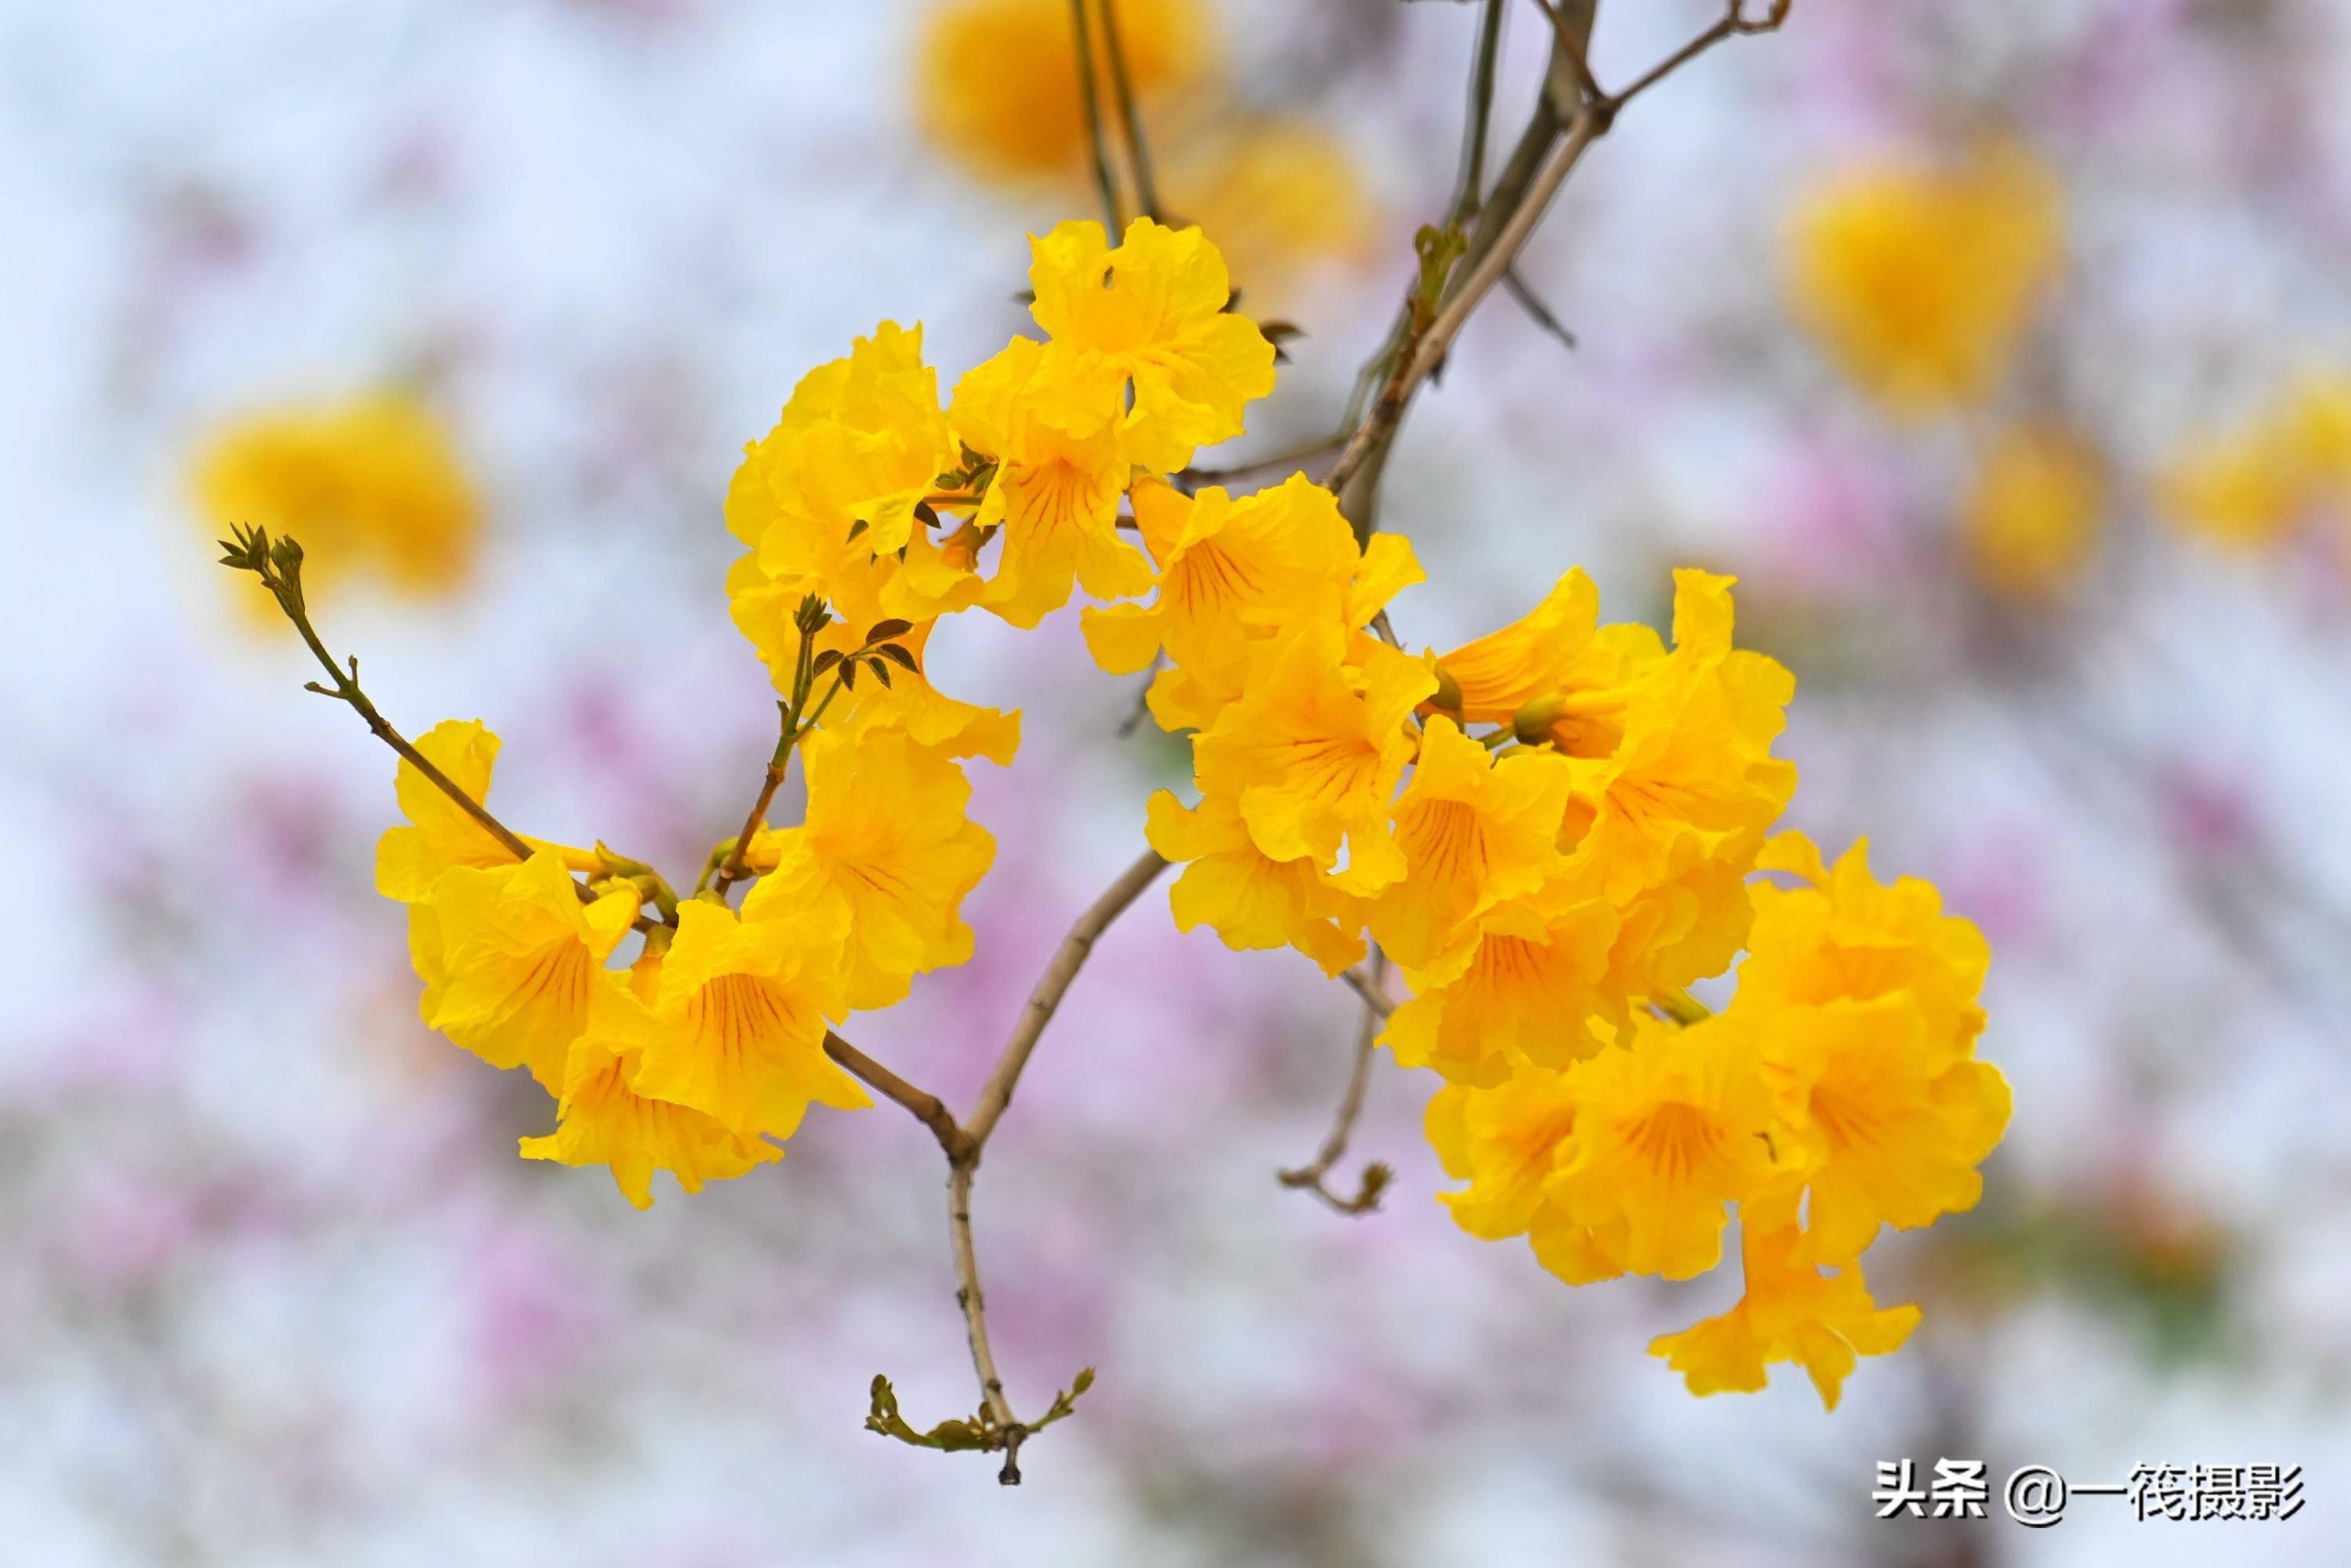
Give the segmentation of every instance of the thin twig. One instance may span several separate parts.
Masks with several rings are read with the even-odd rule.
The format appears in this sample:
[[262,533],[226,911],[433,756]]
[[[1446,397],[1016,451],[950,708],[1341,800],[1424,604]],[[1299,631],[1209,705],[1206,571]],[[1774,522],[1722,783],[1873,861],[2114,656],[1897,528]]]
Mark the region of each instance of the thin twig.
[[1047,966],[1032,991],[996,1066],[964,1126],[975,1145],[974,1160],[1009,1103],[1020,1076],[1039,1040],[1101,935],[1171,863],[1155,852],[1146,851],[1078,918]]
[[[1393,1174],[1389,1166],[1377,1160],[1366,1165],[1352,1198],[1332,1191],[1325,1178],[1345,1154],[1366,1094],[1374,1052],[1388,1008],[1379,984],[1386,965],[1384,956],[1375,947],[1369,959],[1370,969],[1349,1082],[1330,1131],[1313,1160],[1305,1166],[1278,1171],[1277,1177],[1283,1186],[1309,1190],[1335,1211],[1351,1217],[1373,1213]],[[1351,968],[1347,973],[1352,979],[1358,972]]]
[[1771,0],[1763,16],[1749,20],[1744,14],[1744,0],[1728,0],[1727,13],[1723,18],[1623,89],[1610,96],[1614,107],[1620,108],[1708,49],[1734,37],[1760,35],[1776,31],[1787,21],[1793,0]]
[[1352,967],[1343,972],[1341,978],[1353,989],[1370,1010],[1384,1019],[1398,1006],[1386,993],[1382,980],[1359,967]]
[[1579,347],[1576,337],[1523,280],[1515,270],[1505,271],[1502,279],[1502,287],[1537,325],[1571,350]]
[[1140,215],[1158,220],[1164,215],[1155,187],[1153,168],[1123,51],[1117,16],[1117,0],[1101,0],[1104,48],[1123,130],[1123,135]]
[[1124,224],[1103,130],[1085,0],[1071,0],[1081,99],[1090,135],[1090,148],[1093,172],[1112,243],[1115,244]]
[[1484,183],[1483,172],[1489,131],[1498,57],[1506,0],[1484,0],[1474,46],[1460,164],[1456,188],[1447,220],[1447,226],[1458,227],[1475,218],[1482,202]]
[[907,1111],[934,1134],[950,1162],[963,1157],[970,1148],[970,1140],[937,1096],[916,1087],[838,1034],[828,1030],[823,1042],[826,1054],[851,1074]]
[[1139,729],[1145,719],[1151,716],[1148,699],[1159,672],[1164,665],[1165,655],[1163,650],[1155,655],[1148,669],[1142,674],[1130,710],[1121,720],[1115,732],[1118,738],[1127,739]]

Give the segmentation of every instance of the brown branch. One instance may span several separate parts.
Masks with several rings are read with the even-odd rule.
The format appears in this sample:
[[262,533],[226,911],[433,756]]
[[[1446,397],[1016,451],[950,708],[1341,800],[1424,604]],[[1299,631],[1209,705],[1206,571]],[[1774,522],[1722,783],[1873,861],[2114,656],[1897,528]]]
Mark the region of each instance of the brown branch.
[[828,1030],[822,1045],[828,1057],[857,1079],[906,1110],[933,1133],[950,1162],[964,1158],[971,1151],[971,1142],[939,1097],[916,1087],[838,1034]]
[[1011,1101],[1019,1078],[1038,1041],[1101,935],[1171,863],[1153,851],[1144,851],[1075,922],[1040,976],[998,1061],[965,1124],[974,1145],[974,1162]]
[[1071,0],[1081,99],[1090,136],[1092,166],[1108,226],[1110,244],[1116,245],[1124,225],[1115,183],[1111,168],[1095,78],[1091,31],[1086,14],[1086,0]]
[[1101,0],[1104,49],[1117,102],[1140,214],[1156,220],[1163,216],[1147,147],[1123,50],[1117,17],[1117,0]]
[[1391,1009],[1378,985],[1385,966],[1384,955],[1374,948],[1370,959],[1370,975],[1361,977],[1353,968],[1346,972],[1366,998],[1358,1030],[1350,1080],[1329,1133],[1312,1161],[1305,1166],[1278,1171],[1277,1178],[1284,1187],[1308,1190],[1338,1213],[1357,1217],[1373,1212],[1394,1173],[1384,1163],[1375,1161],[1365,1166],[1353,1197],[1342,1197],[1328,1186],[1325,1176],[1345,1154],[1366,1094],[1374,1054],[1383,1021]]

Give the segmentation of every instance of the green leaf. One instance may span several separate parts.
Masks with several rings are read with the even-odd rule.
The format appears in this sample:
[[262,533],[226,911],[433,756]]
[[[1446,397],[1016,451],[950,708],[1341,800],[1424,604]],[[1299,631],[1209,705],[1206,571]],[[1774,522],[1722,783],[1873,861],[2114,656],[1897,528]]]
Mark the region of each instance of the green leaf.
[[842,660],[843,655],[840,650],[827,650],[816,655],[811,667],[811,675],[820,678]]
[[864,643],[868,646],[902,636],[913,630],[912,623],[905,620],[893,618],[875,622],[865,635]]
[[847,534],[845,542],[853,541],[869,528],[869,522],[862,517],[853,521]]
[[882,645],[876,651],[880,655],[893,660],[908,671],[919,673],[919,665],[914,654],[901,643],[890,643]]
[[840,670],[840,678],[844,687],[853,691],[858,666],[854,660],[842,662]]
[[942,521],[936,510],[926,501],[916,502],[914,510],[914,516],[927,529],[935,529],[942,526]]
[[886,662],[878,656],[868,657],[866,662],[875,677],[887,688],[893,686],[893,680]]

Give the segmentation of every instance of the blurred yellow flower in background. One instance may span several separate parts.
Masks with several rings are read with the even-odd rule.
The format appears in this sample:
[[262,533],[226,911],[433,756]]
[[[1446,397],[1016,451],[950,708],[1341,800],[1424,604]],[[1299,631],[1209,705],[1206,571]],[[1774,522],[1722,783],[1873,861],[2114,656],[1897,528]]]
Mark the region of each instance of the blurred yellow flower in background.
[[1968,564],[1979,580],[1999,593],[2022,600],[2050,600],[2063,593],[2093,558],[2107,490],[2103,467],[2095,454],[2080,439],[2062,429],[2027,426],[2003,431],[1991,445],[1961,505],[1959,519],[1959,541]]
[[2157,504],[2163,514],[2180,528],[2223,547],[2253,551],[2273,546],[2321,509],[2351,510],[2351,376],[2313,373],[2302,377],[2284,394],[2233,427],[2193,438],[2157,481]]
[[2063,205],[2054,176],[2027,149],[2001,142],[1949,169],[1884,162],[1844,171],[1821,181],[1796,210],[1790,288],[1792,311],[1820,340],[1837,367],[1898,416],[1920,417],[1987,396],[2008,365],[2062,259]]
[[[200,511],[216,532],[238,524],[299,537],[305,550],[304,581],[311,592],[353,577],[370,577],[414,596],[444,593],[460,585],[471,570],[480,524],[480,501],[446,428],[430,407],[411,392],[387,388],[340,404],[287,408],[252,415],[214,433],[202,446],[193,466],[193,484]],[[267,595],[255,588],[253,604],[276,617]]]
[[1168,204],[1183,221],[1215,235],[1254,315],[1293,308],[1288,290],[1320,263],[1343,265],[1369,258],[1377,231],[1375,204],[1357,163],[1343,140],[1304,120],[1284,118],[1249,122],[1212,143],[1179,146],[1167,178]]
[[[1072,14],[1067,0],[950,0],[931,9],[919,45],[919,100],[923,130],[941,152],[987,176],[1037,179],[1073,174],[1085,167],[1089,133],[1079,87]],[[1207,10],[1200,0],[1115,0],[1119,38],[1134,95],[1144,100],[1188,87],[1199,78],[1210,52]],[[1092,37],[1096,92],[1107,113],[1113,91],[1098,26]]]

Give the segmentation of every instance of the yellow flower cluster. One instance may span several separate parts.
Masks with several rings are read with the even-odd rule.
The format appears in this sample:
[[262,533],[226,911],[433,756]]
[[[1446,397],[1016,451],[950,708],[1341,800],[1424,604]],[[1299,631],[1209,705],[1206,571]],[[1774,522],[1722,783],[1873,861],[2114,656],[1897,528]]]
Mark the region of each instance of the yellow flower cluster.
[[1933,169],[1890,163],[1840,172],[1810,193],[1796,212],[1791,288],[1795,313],[1816,333],[1838,367],[1897,414],[1918,417],[1976,401],[1991,391],[2020,345],[2061,258],[2061,212],[2055,180],[2028,152],[2013,144],[1987,147],[1956,167]]
[[[1244,497],[1138,481],[1132,507],[1155,570],[1148,601],[1086,611],[1082,624],[1097,662],[1114,674],[1164,661],[1147,700],[1163,728],[1191,731],[1196,805],[1163,790],[1148,803],[1150,843],[1184,868],[1169,896],[1178,927],[1211,926],[1233,948],[1293,946],[1335,975],[1379,942],[1410,988],[1380,1037],[1400,1065],[1432,1068],[1447,1081],[1428,1113],[1431,1140],[1467,1190],[1449,1198],[1463,1227],[1482,1237],[1529,1236],[1541,1262],[1572,1284],[1635,1273],[1684,1280],[1716,1265],[1732,1204],[1747,1233],[1749,1299],[1731,1317],[1657,1343],[1698,1392],[1761,1386],[1766,1360],[1803,1361],[1831,1403],[1855,1356],[1894,1349],[1917,1313],[1873,1307],[1855,1261],[1881,1222],[1914,1227],[1975,1201],[1975,1168],[2005,1127],[2007,1092],[1996,1071],[1972,1061],[1984,948],[1923,883],[1875,883],[1856,850],[1830,873],[1799,836],[1766,841],[1796,785],[1792,766],[1770,755],[1794,684],[1776,662],[1735,646],[1729,579],[1679,571],[1670,643],[1645,625],[1601,623],[1593,583],[1572,570],[1520,621],[1448,653],[1412,656],[1384,639],[1384,610],[1421,572],[1405,539],[1379,534],[1360,547],[1329,492],[1300,477]],[[1745,948],[1736,1005],[1704,1018],[1680,988],[1722,972]],[[1794,893],[1751,883],[1759,870],[1799,873],[1813,884]]]
[[2235,428],[2205,435],[2191,444],[2158,482],[2158,499],[2166,514],[2181,527],[2223,547],[2252,551],[2274,546],[2314,515],[2331,509],[2351,519],[2351,375],[2313,373],[2301,378],[2279,398]]
[[[764,807],[793,754],[805,768],[804,818],[713,849],[716,885],[681,900],[638,862],[531,840],[521,862],[476,814],[404,761],[377,883],[408,906],[425,1020],[496,1067],[524,1067],[560,1103],[558,1130],[521,1143],[528,1157],[605,1166],[636,1205],[662,1169],[689,1190],[774,1159],[811,1103],[853,1109],[867,1098],[828,1052],[831,1026],[904,998],[914,977],[971,956],[961,904],[992,862],[994,841],[968,818],[965,758],[1012,759],[1019,719],[935,688],[925,655],[940,616],[979,609],[1027,628],[1083,590],[1089,650],[1113,674],[1161,664],[1146,695],[1163,728],[1190,733],[1196,804],[1158,792],[1145,812],[1152,847],[1183,867],[1169,897],[1179,927],[1210,926],[1234,948],[1296,947],[1334,976],[1380,945],[1409,988],[1380,1037],[1398,1062],[1441,1074],[1428,1133],[1461,1189],[1447,1200],[1477,1236],[1527,1236],[1542,1264],[1574,1284],[1632,1273],[1685,1279],[1715,1266],[1734,1204],[1742,1224],[1748,1292],[1738,1309],[1655,1344],[1698,1392],[1761,1386],[1768,1361],[1801,1361],[1832,1404],[1856,1355],[1894,1349],[1917,1314],[1873,1304],[1856,1262],[1882,1224],[1914,1228],[1976,1201],[1978,1166],[2006,1125],[2006,1085],[1974,1056],[1984,945],[1923,883],[1874,881],[1857,847],[1830,870],[1800,835],[1768,836],[1795,790],[1793,766],[1771,755],[1794,683],[1779,664],[1735,645],[1730,579],[1677,572],[1670,639],[1642,624],[1603,624],[1592,581],[1572,570],[1522,619],[1441,655],[1399,647],[1385,612],[1423,571],[1402,537],[1356,538],[1332,493],[1300,475],[1247,496],[1180,483],[1196,450],[1241,433],[1246,406],[1273,387],[1273,347],[1231,304],[1224,259],[1199,232],[1138,220],[1114,247],[1098,225],[1071,222],[1031,242],[1036,339],[1017,338],[941,394],[916,331],[888,324],[804,377],[728,490],[726,524],[747,549],[726,581],[735,621],[768,665],[786,715]],[[448,722],[421,738],[419,754],[473,803],[486,799],[498,742],[479,725]],[[1732,1005],[1711,1016],[1685,991],[1746,952]],[[738,872],[758,878],[737,912],[726,900]],[[625,970],[613,958],[633,929],[646,939]]]
[[[337,405],[286,410],[250,416],[211,435],[197,457],[193,480],[199,511],[217,531],[243,524],[300,536],[306,549],[306,579],[310,587],[369,575],[413,595],[444,592],[461,581],[470,568],[479,524],[479,502],[449,437],[432,410],[407,391],[385,390]],[[256,590],[250,601],[257,612],[277,615],[266,591]]]
[[[1102,597],[1142,592],[1153,583],[1149,561],[1120,535],[1120,501],[1138,478],[1178,470],[1199,446],[1240,434],[1243,404],[1271,389],[1273,349],[1251,322],[1225,309],[1230,292],[1221,256],[1198,233],[1139,221],[1114,248],[1096,224],[1067,223],[1034,243],[1035,315],[1045,340],[1019,339],[964,376],[944,409],[918,334],[889,324],[802,379],[769,434],[751,444],[726,497],[726,523],[747,549],[727,578],[732,612],[796,716],[777,765],[802,758],[808,805],[796,826],[758,825],[740,859],[758,882],[737,912],[718,889],[661,904],[658,926],[639,917],[659,878],[611,854],[529,841],[527,862],[407,761],[397,791],[407,822],[383,837],[378,888],[408,905],[425,1022],[496,1067],[525,1067],[560,1103],[558,1131],[522,1142],[525,1156],[607,1166],[632,1204],[649,1205],[652,1173],[668,1169],[687,1191],[775,1158],[811,1103],[848,1110],[868,1097],[826,1054],[827,1031],[854,1009],[885,1009],[905,997],[914,976],[968,959],[975,937],[959,907],[993,862],[994,840],[968,818],[964,758],[1013,759],[1019,717],[948,697],[931,685],[924,655],[939,616],[977,607],[1025,628],[1067,601],[1077,585]],[[449,722],[419,739],[422,756],[474,801],[486,801],[498,741],[479,724]],[[622,971],[610,961],[634,928],[649,927],[642,953]]]
[[2103,465],[2094,449],[2072,433],[2057,426],[2026,426],[2005,430],[1992,438],[1959,509],[1959,536],[1966,560],[1979,580],[2001,594],[2023,601],[2047,601],[2062,597],[2093,556],[2108,491]]
[[1469,1185],[1447,1197],[1463,1228],[1489,1239],[1525,1235],[1541,1264],[1572,1284],[1640,1273],[1687,1280],[1719,1262],[1730,1204],[1740,1221],[1746,1292],[1735,1309],[1652,1344],[1698,1394],[1762,1388],[1768,1362],[1801,1363],[1831,1409],[1857,1357],[1897,1349],[1917,1320],[1917,1308],[1877,1309],[1858,1264],[1882,1224],[1911,1228],[1973,1206],[1980,1190],[1976,1166],[1999,1140],[2009,1116],[2009,1092],[2001,1073],[1971,1054],[1984,1018],[1975,1000],[1988,958],[1980,937],[1966,921],[1943,915],[1932,886],[1907,878],[1888,887],[1871,877],[1859,844],[1829,870],[1802,834],[1786,833],[1766,843],[1757,869],[1797,873],[1801,887],[1752,886],[1753,923],[1731,1007],[1683,1025],[1636,1014],[1607,1047],[1560,1069],[1522,1058],[1498,1082],[1451,1082],[1429,1105],[1427,1131],[1448,1172]]

